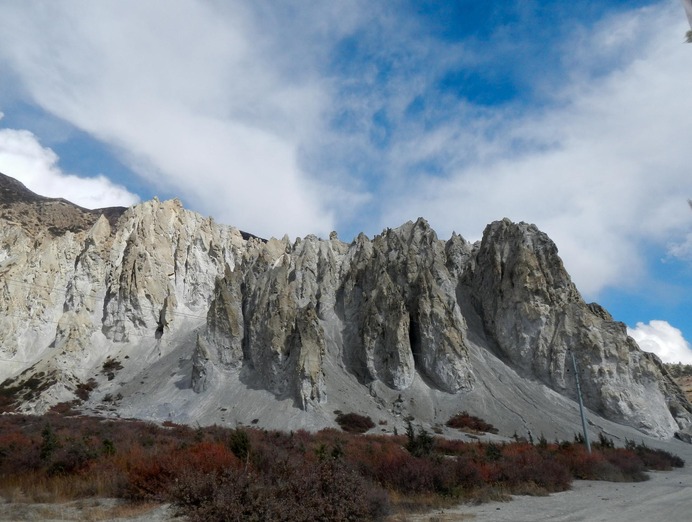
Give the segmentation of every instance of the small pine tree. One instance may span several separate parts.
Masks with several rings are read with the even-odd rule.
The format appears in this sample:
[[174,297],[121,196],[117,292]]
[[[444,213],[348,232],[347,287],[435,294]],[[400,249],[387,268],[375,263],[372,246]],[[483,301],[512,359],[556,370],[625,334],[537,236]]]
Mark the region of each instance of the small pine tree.
[[408,420],[406,433],[408,440],[406,448],[411,454],[417,457],[428,456],[432,453],[434,443],[434,439],[424,428],[420,427],[417,435],[414,429],[412,423]]
[[231,433],[229,445],[231,450],[239,459],[244,460],[248,458],[250,451],[250,440],[248,435],[243,429],[236,429]]
[[547,440],[543,433],[541,433],[538,443],[538,447],[543,449],[547,448],[548,444]]
[[50,423],[47,423],[42,431],[42,441],[39,454],[41,461],[48,461],[51,457],[55,450],[59,448],[59,442],[55,433]]
[[102,453],[105,455],[115,455],[116,451],[115,445],[114,444],[112,440],[108,439],[103,439],[102,444]]

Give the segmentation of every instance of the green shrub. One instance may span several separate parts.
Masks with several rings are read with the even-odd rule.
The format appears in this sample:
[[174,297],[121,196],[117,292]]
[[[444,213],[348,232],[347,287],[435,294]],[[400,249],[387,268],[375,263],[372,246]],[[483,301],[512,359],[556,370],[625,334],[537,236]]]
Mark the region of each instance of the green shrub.
[[236,429],[231,433],[229,445],[232,452],[241,460],[246,460],[249,456],[251,444],[247,433],[241,429]]
[[405,448],[413,455],[418,457],[431,455],[434,445],[434,440],[424,428],[420,427],[418,433],[416,434],[410,421],[408,421],[406,434],[408,440]]

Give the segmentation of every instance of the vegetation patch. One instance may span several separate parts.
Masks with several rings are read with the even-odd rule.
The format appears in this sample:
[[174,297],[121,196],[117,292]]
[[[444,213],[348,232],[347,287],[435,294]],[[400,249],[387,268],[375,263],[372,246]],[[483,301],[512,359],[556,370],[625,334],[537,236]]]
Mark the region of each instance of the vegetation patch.
[[664,363],[665,368],[667,369],[673,378],[692,377],[692,365],[690,365],[679,363]]
[[194,428],[169,422],[164,427],[140,421],[49,415],[42,416],[0,415],[0,495],[32,502],[66,501],[97,496],[124,499],[134,503],[164,502],[173,504],[180,514],[193,521],[252,520],[382,520],[391,513],[401,513],[446,506],[456,503],[505,499],[512,494],[542,495],[568,489],[574,477],[601,480],[645,480],[647,469],[671,469],[685,464],[675,455],[628,441],[624,448],[617,448],[605,437],[600,437],[589,454],[582,443],[573,441],[533,444],[529,442],[492,443],[470,442],[433,437],[422,428],[409,425],[406,436],[357,435],[332,428],[315,433],[299,431],[289,433],[251,428],[233,429],[216,426]]
[[470,415],[468,412],[464,411],[455,415],[448,420],[446,424],[449,427],[464,431],[469,431],[477,433],[488,433],[497,434],[498,430],[494,426],[475,416]]
[[16,411],[17,405],[23,402],[27,402],[35,400],[43,393],[56,383],[55,378],[46,376],[44,371],[22,380],[23,376],[33,369],[28,369],[17,378],[5,380],[0,386],[0,413]]
[[96,379],[90,378],[87,382],[78,384],[75,391],[75,395],[81,400],[83,401],[87,401],[91,393],[97,386]]
[[354,413],[338,413],[335,420],[343,430],[349,433],[355,433],[362,434],[375,427],[375,424],[369,416],[365,416]]
[[122,369],[123,365],[117,360],[108,357],[103,364],[101,372],[102,374],[106,375],[109,381],[115,379],[115,373]]

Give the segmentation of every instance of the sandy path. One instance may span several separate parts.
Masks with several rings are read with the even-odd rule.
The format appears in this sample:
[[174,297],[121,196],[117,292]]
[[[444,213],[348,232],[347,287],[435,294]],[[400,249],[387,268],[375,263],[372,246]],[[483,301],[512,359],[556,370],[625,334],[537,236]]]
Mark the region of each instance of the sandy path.
[[121,522],[158,522],[179,521],[183,520],[175,516],[175,512],[169,505],[151,504],[131,504],[118,499],[91,498],[82,500],[60,503],[33,504],[21,502],[7,502],[0,498],[0,521],[37,521],[46,522],[69,521],[87,521],[94,522],[98,521]]
[[549,520],[559,522],[599,521],[610,522],[654,521],[669,522],[692,520],[692,476],[686,469],[667,472],[650,472],[651,480],[641,483],[612,483],[596,481],[575,481],[572,490],[545,497],[515,497],[513,501],[506,503],[495,502],[478,506],[456,508],[455,514],[466,514],[466,520],[508,522],[532,522],[540,520]]

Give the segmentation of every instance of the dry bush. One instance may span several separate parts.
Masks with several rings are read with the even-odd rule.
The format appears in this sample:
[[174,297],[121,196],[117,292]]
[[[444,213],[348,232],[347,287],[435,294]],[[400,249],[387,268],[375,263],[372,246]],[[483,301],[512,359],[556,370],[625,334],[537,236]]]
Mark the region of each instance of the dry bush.
[[466,490],[472,490],[481,487],[484,483],[483,472],[478,462],[472,458],[467,456],[462,456],[454,459],[452,464],[450,467],[454,470],[457,486]]
[[449,427],[461,430],[469,430],[473,432],[483,432],[497,434],[498,430],[492,425],[477,417],[471,415],[464,411],[448,419],[446,425]]
[[97,386],[96,379],[90,378],[87,382],[78,384],[75,391],[75,395],[83,401],[87,401],[91,393]]
[[91,473],[85,474],[54,476],[50,476],[40,471],[25,473],[0,477],[0,490],[5,498],[13,502],[40,503],[49,503],[64,502],[81,498],[96,497],[115,497],[119,490],[120,485],[113,483],[117,476]]
[[446,439],[438,437],[435,444],[435,451],[440,454],[445,455],[463,456],[476,457],[480,458],[480,456],[483,452],[483,445],[478,443],[471,443],[462,440]]
[[636,482],[648,480],[648,476],[645,472],[645,465],[635,452],[622,448],[609,448],[602,451],[607,461],[615,467],[622,475],[622,481],[632,482]]
[[645,469],[667,469],[685,464],[682,460],[666,452],[628,442],[625,449],[601,443],[590,455],[580,444],[471,443],[424,436],[428,450],[415,455],[405,449],[416,436],[411,427],[410,436],[358,435],[331,429],[312,434],[301,430],[289,433],[248,428],[234,430],[217,426],[197,428],[168,423],[163,427],[140,421],[49,415],[41,417],[16,415],[0,417],[0,490],[7,498],[54,502],[93,495],[174,502],[193,520],[366,520],[381,517],[387,508],[387,494],[399,509],[415,510],[415,506],[433,507],[460,500],[475,501],[501,499],[512,493],[539,495],[568,488],[572,478],[607,480],[643,480]]
[[569,488],[572,478],[570,471],[565,465],[557,460],[553,454],[526,443],[513,443],[502,447],[502,457],[500,461],[500,481],[510,487],[513,491],[530,484],[536,487],[535,491],[552,492],[563,491]]
[[626,441],[626,448],[635,452],[642,461],[645,468],[651,470],[666,471],[671,469],[684,467],[685,463],[683,459],[664,450],[649,448],[645,444],[641,443],[637,445],[631,441]]
[[371,418],[367,416],[363,416],[355,413],[349,413],[345,414],[338,414],[335,420],[343,430],[349,433],[364,433],[375,427],[375,425]]
[[202,474],[209,475],[212,479],[225,470],[240,467],[240,462],[227,447],[221,444],[212,442],[201,442],[191,446],[170,451],[159,451],[146,454],[135,452],[129,456],[131,461],[127,474],[126,495],[130,498],[138,500],[166,500],[175,481],[188,470],[193,469]]
[[558,460],[567,466],[574,478],[588,480],[600,480],[600,477],[605,476],[612,472],[613,467],[607,462],[602,454],[598,452],[589,453],[583,445],[579,444],[567,444],[562,446],[558,456]]
[[181,476],[171,494],[171,498],[189,520],[206,522],[231,520],[248,521],[282,520],[301,521],[321,521],[378,520],[388,513],[388,501],[383,491],[373,487],[358,474],[335,460],[314,465],[284,466],[278,475],[269,476],[248,470],[229,468],[216,478],[198,471],[189,471]]
[[647,480],[648,476],[644,473],[647,468],[640,457],[633,451],[628,449],[604,447],[600,449],[594,449],[590,454],[582,444],[575,444],[563,443],[556,458],[569,468],[573,476],[578,479],[599,480],[618,482],[634,482]]

